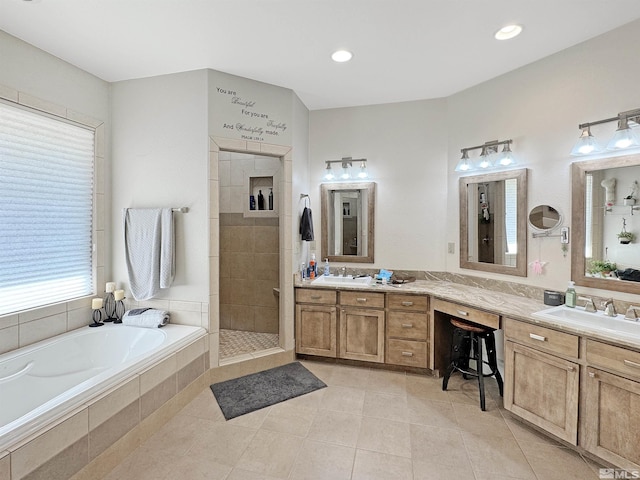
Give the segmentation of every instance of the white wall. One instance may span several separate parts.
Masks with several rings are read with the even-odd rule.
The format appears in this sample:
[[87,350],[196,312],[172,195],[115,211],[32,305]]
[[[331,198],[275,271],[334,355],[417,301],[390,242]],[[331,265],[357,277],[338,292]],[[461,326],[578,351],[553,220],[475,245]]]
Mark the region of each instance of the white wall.
[[[568,155],[579,135],[578,124],[613,117],[619,112],[640,107],[640,90],[637,86],[640,68],[634,43],[640,31],[640,22],[636,21],[623,27],[457,94],[448,98],[448,144],[449,150],[447,174],[448,196],[447,242],[458,242],[458,175],[454,170],[461,148],[480,144],[490,140],[513,138],[512,149],[521,161],[520,166],[529,169],[528,211],[538,204],[548,204],[557,208],[565,218],[564,225],[570,226],[571,210],[571,191],[570,164],[581,159]],[[558,238],[534,239],[528,238],[528,263],[537,259],[547,262],[542,276],[534,275],[530,269],[528,278],[513,280],[543,287],[564,290],[570,277],[570,255],[563,256]],[[602,134],[602,139],[609,139],[617,125],[613,123],[592,128],[594,135]],[[458,256],[447,256],[447,270],[461,273],[478,274],[458,268]],[[509,279],[504,276],[486,274],[487,277]]]
[[310,192],[314,214],[315,252],[320,256],[320,186],[326,160],[338,160],[343,157],[366,158],[368,171],[377,188],[375,220],[375,263],[361,266],[379,268],[444,270],[446,250],[445,239],[445,227],[448,215],[446,201],[447,136],[446,125],[446,101],[441,99],[391,104],[310,111]]
[[209,298],[208,255],[208,99],[207,71],[197,71],[114,83],[112,87],[113,149],[113,212],[111,218],[113,234],[113,280],[128,287],[128,278],[124,256],[122,208],[189,207],[189,213],[176,214],[176,276],[172,287],[161,292],[158,298],[207,303]]

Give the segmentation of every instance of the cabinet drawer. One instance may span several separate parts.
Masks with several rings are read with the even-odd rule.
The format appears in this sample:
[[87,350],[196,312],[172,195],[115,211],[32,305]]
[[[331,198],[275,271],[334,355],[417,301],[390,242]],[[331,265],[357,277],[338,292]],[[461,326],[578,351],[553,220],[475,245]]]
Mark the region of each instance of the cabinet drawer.
[[471,322],[480,324],[491,328],[498,329],[500,325],[500,319],[499,315],[468,307],[437,299],[432,300],[433,305],[433,309],[465,320]]
[[426,312],[428,308],[428,296],[393,294],[388,294],[387,299],[387,307],[390,309],[406,311],[419,311]]
[[425,341],[427,340],[427,336],[428,314],[424,313],[398,312],[396,311],[389,311],[387,314],[387,336],[391,337]]
[[301,303],[308,303],[327,304],[336,305],[337,292],[335,291],[303,288],[298,288],[296,291],[296,302]]
[[586,345],[586,358],[589,365],[603,367],[637,379],[640,379],[640,352],[638,352],[588,339]]
[[386,363],[390,364],[426,368],[427,366],[427,343],[425,342],[402,340],[391,339],[387,341],[387,356]]
[[550,329],[540,326],[505,318],[504,325],[505,337],[518,343],[528,345],[534,348],[543,350],[569,357],[578,358],[579,354],[579,337],[575,335],[570,334]]
[[384,308],[384,293],[376,293],[357,291],[340,291],[340,305],[377,308]]

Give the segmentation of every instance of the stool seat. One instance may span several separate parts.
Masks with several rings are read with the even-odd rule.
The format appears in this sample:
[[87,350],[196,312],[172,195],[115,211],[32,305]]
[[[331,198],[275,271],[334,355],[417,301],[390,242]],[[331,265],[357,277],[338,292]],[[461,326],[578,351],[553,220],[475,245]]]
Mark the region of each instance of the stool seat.
[[[480,397],[481,410],[485,411],[485,399],[484,378],[491,376],[495,377],[501,397],[503,393],[503,381],[497,363],[494,329],[478,324],[469,322],[452,316],[450,323],[454,327],[451,346],[449,364],[443,376],[442,390],[446,390],[450,376],[455,371],[461,372],[465,381],[469,376],[477,377]],[[483,368],[485,364],[489,366],[491,373],[485,374]],[[485,359],[483,353],[483,341],[486,346],[487,361]],[[475,361],[476,369],[470,369],[470,360]]]
[[451,318],[450,323],[457,328],[460,328],[467,331],[478,333],[485,333],[493,330],[494,329],[477,324],[469,322],[456,318]]

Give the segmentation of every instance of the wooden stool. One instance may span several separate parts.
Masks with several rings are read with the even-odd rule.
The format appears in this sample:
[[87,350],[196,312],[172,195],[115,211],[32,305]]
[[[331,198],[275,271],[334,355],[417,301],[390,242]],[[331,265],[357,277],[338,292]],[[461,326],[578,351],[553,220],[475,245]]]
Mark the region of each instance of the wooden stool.
[[[481,411],[485,411],[484,377],[495,376],[499,389],[500,395],[503,396],[503,381],[497,365],[494,329],[455,318],[451,318],[450,322],[455,328],[453,332],[450,359],[450,363],[444,375],[442,389],[446,391],[450,376],[455,371],[461,371],[465,380],[470,376],[477,377],[479,387]],[[487,350],[487,361],[483,360],[482,341],[483,339]],[[491,370],[491,374],[483,374],[483,364],[488,364]],[[470,370],[468,362],[472,359],[476,361],[476,370]]]

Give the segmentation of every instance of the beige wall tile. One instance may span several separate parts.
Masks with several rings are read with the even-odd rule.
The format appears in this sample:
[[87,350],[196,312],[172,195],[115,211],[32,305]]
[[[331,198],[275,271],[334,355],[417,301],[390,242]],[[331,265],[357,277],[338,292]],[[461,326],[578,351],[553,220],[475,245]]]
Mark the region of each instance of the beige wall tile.
[[218,168],[219,164],[219,152],[210,152],[209,157],[209,166],[208,170],[209,174],[209,180],[219,180],[219,172]]
[[142,395],[140,401],[140,410],[141,420],[143,420],[154,412],[176,395],[177,391],[177,382],[176,375],[174,374]]
[[178,391],[181,391],[198,378],[205,373],[205,352],[178,371],[177,376],[177,385]]
[[213,332],[209,334],[209,368],[213,369],[214,368],[218,367],[219,361],[219,332]]
[[22,312],[19,313],[19,323],[26,323],[35,320],[53,316],[57,314],[66,312],[67,308],[66,303],[61,303],[57,304],[51,305],[44,307],[35,309]]
[[246,141],[242,140],[226,138],[222,137],[214,136],[213,140],[220,149],[229,150],[246,150]]
[[258,307],[254,307],[254,327],[256,332],[270,333],[277,334],[279,329],[278,308]]
[[5,315],[0,317],[0,329],[9,328],[7,327],[17,326],[19,322],[19,315],[17,314],[12,314],[8,315]]
[[274,226],[256,226],[254,229],[253,242],[254,240],[254,252],[259,253],[279,254],[279,236],[278,227]]
[[131,404],[138,401],[140,394],[140,385],[139,378],[136,376],[107,394],[98,399],[89,406],[89,430],[94,430],[103,423],[108,421],[119,412]]
[[177,352],[176,356],[177,358],[177,363],[176,368],[178,371],[186,366],[194,360],[204,354],[205,349],[205,345],[204,338],[200,338],[191,344]]
[[[85,443],[86,457],[80,461],[84,466],[88,461],[88,410],[85,409],[72,416],[41,435],[13,450],[11,454],[11,464],[12,478],[17,479],[22,478],[75,444],[79,441]],[[82,452],[81,445],[78,450]]]
[[92,323],[92,311],[90,307],[82,308],[71,310],[67,313],[67,332],[75,329],[84,327]]
[[225,259],[227,256],[229,259],[230,279],[250,279],[255,277],[256,258],[253,253],[237,252],[224,254]]
[[220,251],[220,236],[219,219],[210,219],[209,224],[209,256],[218,256]]
[[138,397],[135,400],[122,408],[114,415],[96,427],[90,430],[89,435],[89,459],[93,460],[114,444],[121,438],[138,425],[140,421],[140,403]]
[[202,302],[190,302],[186,301],[170,300],[169,303],[169,309],[172,311],[179,310],[184,311],[201,312],[202,308]]
[[271,154],[279,156],[283,156],[290,152],[291,148],[292,147],[271,144],[265,143],[261,143],[261,153],[266,154]]
[[170,323],[183,325],[196,326],[201,326],[201,313],[192,311],[183,311],[171,309],[171,318]]
[[0,85],[0,98],[3,98],[10,101],[17,103],[18,101],[18,91],[12,88],[2,85]]
[[174,376],[177,370],[177,359],[175,355],[172,355],[144,372],[140,376],[140,394],[144,395],[158,385],[165,381],[169,378]]
[[0,329],[0,354],[8,352],[19,348],[19,328],[16,324],[16,326]]
[[215,137],[210,137],[209,140],[209,151],[212,152],[219,152],[219,148],[214,138]]
[[19,324],[19,343],[21,347],[32,344],[41,340],[49,338],[66,332],[67,324],[67,317],[66,312],[25,323]]
[[10,457],[8,451],[0,452],[0,480],[10,480],[10,476],[11,472],[10,469]]

